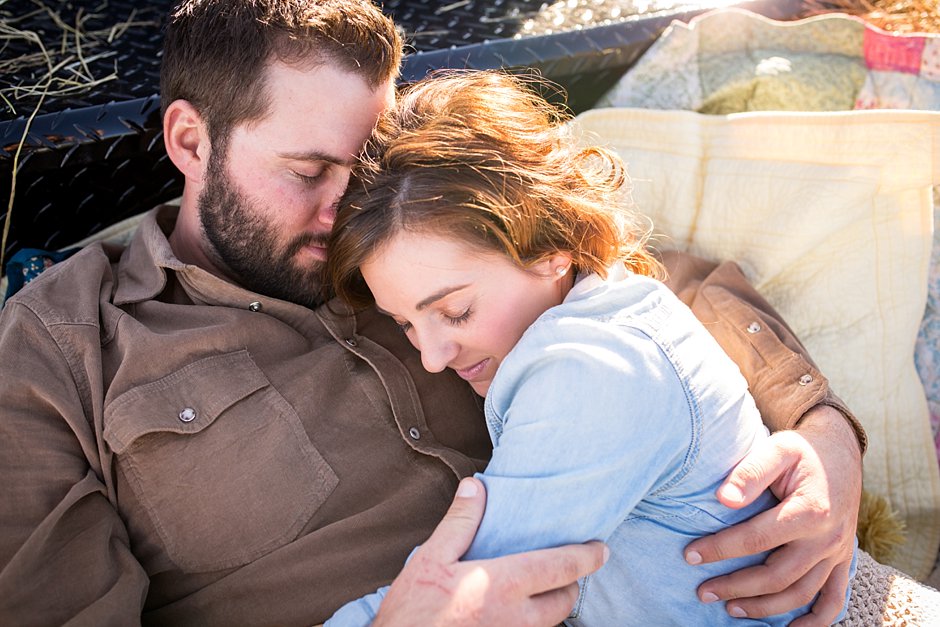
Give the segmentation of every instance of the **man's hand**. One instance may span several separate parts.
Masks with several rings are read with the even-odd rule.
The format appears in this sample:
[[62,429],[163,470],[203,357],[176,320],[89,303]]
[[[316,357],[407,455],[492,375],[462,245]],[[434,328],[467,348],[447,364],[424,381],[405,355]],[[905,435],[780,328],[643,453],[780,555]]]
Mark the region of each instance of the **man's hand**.
[[597,542],[523,553],[494,559],[462,562],[458,561],[471,544],[485,509],[485,493],[481,482],[472,478],[462,480],[450,510],[428,540],[417,550],[392,584],[373,623],[374,627],[417,625],[457,627],[501,624],[525,626],[556,625],[566,618],[577,599],[578,592],[577,579],[597,570],[607,559],[607,546]]
[[847,588],[861,493],[861,455],[856,435],[839,411],[827,406],[817,406],[807,413],[796,431],[778,431],[754,449],[740,462],[718,491],[718,499],[728,507],[739,508],[751,502],[768,486],[780,501],[779,505],[729,529],[695,541],[686,548],[686,560],[692,564],[712,562],[773,549],[765,564],[748,568],[704,582],[698,589],[698,597],[705,602],[727,600],[726,608],[731,617],[763,617],[788,611],[807,603],[819,592],[811,612],[791,624],[800,627],[831,624],[841,610]]

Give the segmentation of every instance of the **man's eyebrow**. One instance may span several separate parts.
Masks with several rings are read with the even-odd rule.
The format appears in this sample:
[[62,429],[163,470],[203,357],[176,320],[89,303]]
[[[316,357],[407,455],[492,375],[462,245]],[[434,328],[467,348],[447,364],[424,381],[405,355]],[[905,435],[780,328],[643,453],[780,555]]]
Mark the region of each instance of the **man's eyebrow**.
[[314,151],[294,152],[286,152],[278,153],[279,158],[301,161],[323,161],[341,166],[351,166],[355,164],[356,158],[344,159],[320,151],[312,150]]

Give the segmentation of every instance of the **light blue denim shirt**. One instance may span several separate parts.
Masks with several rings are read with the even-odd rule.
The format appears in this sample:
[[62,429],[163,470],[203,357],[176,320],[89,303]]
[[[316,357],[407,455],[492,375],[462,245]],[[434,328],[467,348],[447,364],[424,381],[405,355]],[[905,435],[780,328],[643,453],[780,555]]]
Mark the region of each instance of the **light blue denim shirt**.
[[[765,561],[766,553],[694,567],[683,561],[683,548],[694,539],[723,529],[777,504],[769,492],[741,511],[726,508],[717,501],[714,492],[733,467],[767,432],[741,373],[688,308],[660,282],[615,268],[606,280],[594,274],[579,279],[562,304],[545,312],[527,331],[500,366],[485,400],[485,415],[494,446],[493,458],[480,479],[486,484],[487,504],[484,519],[465,559],[479,559],[596,539],[607,542],[612,556],[600,571],[580,582],[581,592],[568,625],[785,625],[810,607],[762,620],[729,618],[722,603],[704,604],[696,597],[697,586],[707,579]],[[328,625],[368,624],[384,595],[384,590],[344,607]]]

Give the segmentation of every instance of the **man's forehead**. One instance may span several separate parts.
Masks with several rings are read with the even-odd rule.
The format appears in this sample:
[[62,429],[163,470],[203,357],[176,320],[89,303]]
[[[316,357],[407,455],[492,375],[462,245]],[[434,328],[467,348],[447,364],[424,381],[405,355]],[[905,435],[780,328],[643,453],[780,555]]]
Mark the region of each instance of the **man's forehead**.
[[395,102],[395,84],[391,81],[373,89],[362,76],[334,66],[321,64],[298,66],[274,62],[266,70],[265,90],[268,102],[266,115],[246,125],[248,132],[257,131],[280,142],[279,150],[285,154],[310,159],[347,162],[353,159],[371,132],[381,112]]
[[[328,62],[318,63],[290,64],[274,61],[266,65],[263,83],[267,92],[279,102],[301,96],[306,96],[311,102],[324,103],[330,102],[334,103],[345,102],[354,99],[362,99],[366,109],[369,101],[382,101],[386,106],[394,101],[395,90],[393,78],[377,86],[372,86],[363,75]],[[353,112],[361,107],[352,107]]]

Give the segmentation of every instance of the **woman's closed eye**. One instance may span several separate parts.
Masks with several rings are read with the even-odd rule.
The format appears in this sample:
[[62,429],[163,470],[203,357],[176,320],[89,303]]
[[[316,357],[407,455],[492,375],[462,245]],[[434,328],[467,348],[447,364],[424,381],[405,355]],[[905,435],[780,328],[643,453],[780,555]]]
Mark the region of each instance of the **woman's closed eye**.
[[[470,318],[472,314],[472,310],[469,306],[464,312],[458,315],[449,315],[445,313],[442,313],[443,318],[450,324],[454,326],[459,326],[467,322]],[[413,327],[412,323],[405,321],[400,321],[393,318],[393,320],[402,332],[407,334]]]
[[464,312],[458,315],[454,316],[446,314],[443,314],[445,318],[448,322],[454,326],[459,326],[467,322],[470,318],[472,314],[472,308],[468,307]]

